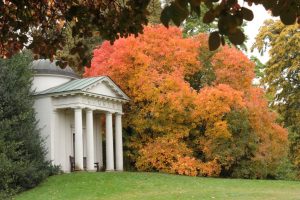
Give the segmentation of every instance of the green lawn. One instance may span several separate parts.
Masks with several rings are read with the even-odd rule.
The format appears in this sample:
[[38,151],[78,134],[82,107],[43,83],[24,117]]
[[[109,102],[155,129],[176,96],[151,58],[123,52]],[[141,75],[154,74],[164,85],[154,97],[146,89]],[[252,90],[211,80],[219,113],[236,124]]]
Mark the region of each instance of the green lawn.
[[300,199],[300,182],[290,181],[254,180],[228,179],[206,178],[180,176],[154,173],[112,172],[100,173],[89,173],[84,172],[78,173],[67,174],[51,177],[36,188],[18,195],[15,199],[20,200],[96,200],[104,199],[107,200],[153,200],[184,199],[188,200],[193,199],[201,200],[208,199],[218,199],[222,200],[233,199],[246,200],[255,199],[267,200],[280,199],[287,200],[296,199]]

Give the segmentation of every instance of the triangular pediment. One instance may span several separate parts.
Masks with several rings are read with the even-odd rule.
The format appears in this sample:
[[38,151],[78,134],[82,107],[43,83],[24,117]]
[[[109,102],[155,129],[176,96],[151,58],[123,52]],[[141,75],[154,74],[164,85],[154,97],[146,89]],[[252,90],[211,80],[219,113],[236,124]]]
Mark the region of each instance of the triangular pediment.
[[129,100],[129,97],[113,82],[109,77],[105,76],[103,78],[88,86],[82,89],[82,91],[95,94],[100,95],[117,98],[121,98],[127,100]]
[[118,99],[128,101],[130,100],[128,96],[120,89],[114,81],[107,76],[100,76],[96,77],[93,77],[73,80],[58,86],[37,93],[34,95],[44,95],[57,96],[74,95],[80,93],[106,97],[110,97],[114,99]]

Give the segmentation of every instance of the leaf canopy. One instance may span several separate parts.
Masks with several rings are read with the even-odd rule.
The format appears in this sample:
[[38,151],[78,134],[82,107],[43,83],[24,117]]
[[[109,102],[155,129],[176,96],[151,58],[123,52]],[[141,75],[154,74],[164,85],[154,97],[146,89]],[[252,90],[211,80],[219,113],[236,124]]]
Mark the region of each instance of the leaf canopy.
[[[0,1],[0,25],[1,29],[0,44],[0,57],[7,58],[18,52],[25,47],[32,50],[37,56],[50,58],[51,59],[57,58],[58,51],[62,50],[67,43],[67,39],[63,33],[69,23],[73,23],[72,32],[72,36],[86,39],[95,36],[100,37],[104,40],[108,40],[112,43],[120,37],[127,37],[131,34],[137,36],[143,32],[144,26],[148,24],[149,20],[153,20],[149,15],[157,10],[162,10],[157,5],[157,0],[107,0],[99,1],[77,0],[56,1],[24,0],[14,1],[8,0],[6,1]],[[245,40],[240,30],[243,20],[252,21],[254,14],[251,8],[247,8],[240,5],[237,0],[169,0],[165,2],[165,6],[161,13],[161,21],[167,28],[172,21],[175,25],[180,26],[193,12],[200,17],[201,11],[201,7],[205,6],[203,22],[208,24],[212,23],[216,20],[218,23],[218,30],[221,37],[228,36],[233,44],[241,44]],[[273,0],[244,0],[250,5],[255,4],[259,4],[264,6],[266,10],[270,10],[274,16],[279,16],[283,23],[288,24],[300,23],[300,0],[287,0],[283,1]],[[85,55],[86,48],[85,44],[80,43],[76,43],[71,54],[77,54],[83,63],[79,62],[76,67],[89,66],[89,60],[85,61],[89,56]],[[67,57],[63,57],[59,59],[69,61]],[[218,40],[220,37],[213,37]],[[215,49],[215,45],[210,48]],[[209,43],[214,45],[217,43]]]

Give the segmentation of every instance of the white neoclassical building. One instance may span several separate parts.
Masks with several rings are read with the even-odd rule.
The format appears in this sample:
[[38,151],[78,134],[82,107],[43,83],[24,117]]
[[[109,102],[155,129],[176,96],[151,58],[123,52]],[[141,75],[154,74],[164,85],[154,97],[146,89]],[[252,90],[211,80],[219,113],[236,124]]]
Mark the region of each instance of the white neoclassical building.
[[54,165],[60,165],[64,172],[68,172],[72,169],[94,171],[97,163],[101,169],[104,165],[107,171],[117,170],[122,171],[123,167],[122,130],[122,104],[129,102],[129,98],[108,76],[103,76],[79,79],[72,69],[68,67],[63,70],[48,60],[37,60],[32,63],[32,68],[35,74],[33,80],[33,90],[35,90],[35,102],[34,106],[38,121],[38,125],[41,130],[42,137],[44,138],[47,151],[47,158],[52,161]]

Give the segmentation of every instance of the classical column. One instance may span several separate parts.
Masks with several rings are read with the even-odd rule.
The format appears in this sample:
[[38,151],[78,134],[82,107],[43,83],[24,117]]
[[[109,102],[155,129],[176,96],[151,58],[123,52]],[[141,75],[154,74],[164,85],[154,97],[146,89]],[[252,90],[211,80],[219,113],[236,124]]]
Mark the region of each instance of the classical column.
[[98,132],[99,140],[97,141],[99,146],[98,145],[99,149],[98,147],[99,159],[99,167],[102,168],[103,166],[103,147],[102,143],[103,139],[102,132],[103,129],[102,124],[101,115],[99,115],[98,122],[98,128],[99,126]]
[[86,112],[86,126],[87,146],[87,170],[90,171],[95,171],[94,162],[94,143],[93,120],[93,112],[91,109],[87,109]]
[[51,121],[50,138],[50,159],[53,164],[57,164],[55,162],[55,141],[57,121],[57,114],[58,116],[57,110],[53,110],[51,114]]
[[116,113],[115,116],[115,139],[116,157],[116,170],[119,171],[123,171],[123,151],[122,134],[122,115],[120,113]]
[[75,169],[78,170],[83,170],[83,143],[82,126],[82,109],[80,108],[75,108]]
[[113,143],[113,135],[112,118],[112,113],[108,112],[106,112],[106,170],[109,171],[113,171],[114,169],[114,160]]

